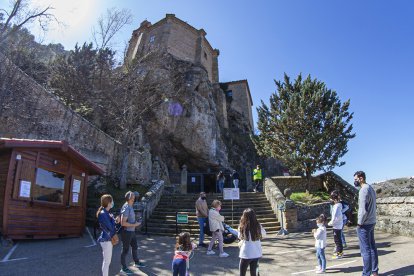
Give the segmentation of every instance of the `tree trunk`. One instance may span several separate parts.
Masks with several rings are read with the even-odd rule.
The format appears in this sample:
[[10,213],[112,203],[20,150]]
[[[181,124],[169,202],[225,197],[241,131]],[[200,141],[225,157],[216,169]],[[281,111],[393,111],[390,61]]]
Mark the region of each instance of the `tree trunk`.
[[127,180],[129,157],[128,147],[125,145],[123,145],[122,148],[121,162],[120,173],[120,178],[119,176],[120,182],[120,189],[126,189],[127,187]]
[[307,178],[306,187],[306,193],[308,193],[309,195],[310,191],[311,179],[311,174],[307,169],[306,172],[306,180]]

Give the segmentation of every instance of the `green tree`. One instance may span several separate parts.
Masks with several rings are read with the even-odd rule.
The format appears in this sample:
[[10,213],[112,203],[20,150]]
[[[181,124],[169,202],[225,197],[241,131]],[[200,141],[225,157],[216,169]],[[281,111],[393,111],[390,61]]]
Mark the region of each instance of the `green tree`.
[[67,105],[86,118],[100,125],[97,120],[101,115],[102,99],[105,98],[112,72],[114,68],[114,51],[107,48],[99,50],[93,48],[93,43],[84,43],[81,47],[76,45],[74,50],[70,51],[68,55],[62,55],[55,60],[51,66],[51,74],[49,84],[55,94]]
[[353,114],[348,111],[350,103],[349,99],[342,104],[336,92],[326,87],[325,83],[308,76],[304,81],[300,74],[295,81],[291,82],[289,77],[285,73],[284,82],[275,81],[278,91],[271,95],[269,108],[263,101],[258,109],[258,128],[260,132],[254,139],[257,150],[261,155],[274,157],[280,160],[293,171],[301,171],[307,178],[307,191],[309,191],[309,185],[312,173],[321,170],[330,170],[337,166],[341,166],[346,163],[338,160],[346,154],[348,141],[355,136],[351,122]]

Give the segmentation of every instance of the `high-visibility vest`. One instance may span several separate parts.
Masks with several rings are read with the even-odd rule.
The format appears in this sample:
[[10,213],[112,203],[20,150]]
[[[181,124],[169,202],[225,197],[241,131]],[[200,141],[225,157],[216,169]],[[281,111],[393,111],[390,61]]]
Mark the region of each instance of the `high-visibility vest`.
[[262,173],[261,169],[254,169],[253,172],[253,180],[262,180]]

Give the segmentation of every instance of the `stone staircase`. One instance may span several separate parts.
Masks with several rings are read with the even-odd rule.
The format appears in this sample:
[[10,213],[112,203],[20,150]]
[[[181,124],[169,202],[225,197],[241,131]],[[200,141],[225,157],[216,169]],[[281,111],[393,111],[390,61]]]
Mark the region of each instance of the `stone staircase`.
[[[172,236],[176,234],[176,222],[175,217],[177,212],[181,214],[188,214],[189,224],[178,224],[178,232],[186,231],[190,232],[192,236],[198,236],[199,228],[195,212],[195,202],[199,196],[195,194],[187,194],[183,195],[173,194],[168,195],[163,195],[156,208],[147,222],[147,230],[149,234]],[[249,207],[255,210],[258,219],[268,234],[277,233],[280,229],[280,224],[277,220],[276,216],[271,208],[271,206],[267,200],[264,193],[258,193],[242,192],[240,195],[240,200],[233,200],[233,222],[232,219],[232,204],[231,200],[223,200],[222,194],[207,194],[207,201],[209,208],[214,199],[220,200],[223,204],[220,212],[225,218],[225,222],[234,228],[237,229],[241,215],[244,209]],[[141,230],[145,232],[145,225]]]

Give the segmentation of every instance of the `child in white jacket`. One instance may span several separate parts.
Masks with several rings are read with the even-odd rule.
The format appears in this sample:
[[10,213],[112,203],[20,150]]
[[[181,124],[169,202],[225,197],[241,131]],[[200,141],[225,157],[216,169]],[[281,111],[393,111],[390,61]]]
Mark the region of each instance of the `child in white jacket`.
[[335,259],[341,259],[343,255],[342,235],[343,223],[342,209],[342,205],[340,202],[339,192],[335,191],[334,190],[331,194],[331,200],[333,201],[334,205],[332,209],[331,218],[330,223],[329,221],[328,225],[333,227],[334,240],[336,247],[334,254],[332,258]]
[[210,230],[212,233],[212,238],[209,244],[207,252],[207,255],[214,255],[215,253],[212,249],[216,240],[220,241],[219,242],[219,249],[220,253],[219,256],[222,257],[228,257],[229,255],[223,251],[223,236],[224,228],[223,224],[224,220],[224,216],[220,215],[219,211],[221,210],[221,202],[218,200],[214,200],[212,203],[212,207],[209,211],[209,218],[208,216]]
[[325,273],[326,269],[326,260],[325,256],[326,240],[327,233],[325,223],[326,225],[326,218],[324,214],[321,214],[317,219],[316,217],[317,228],[312,231],[315,239],[316,257],[317,257],[318,265],[315,272],[319,274]]

